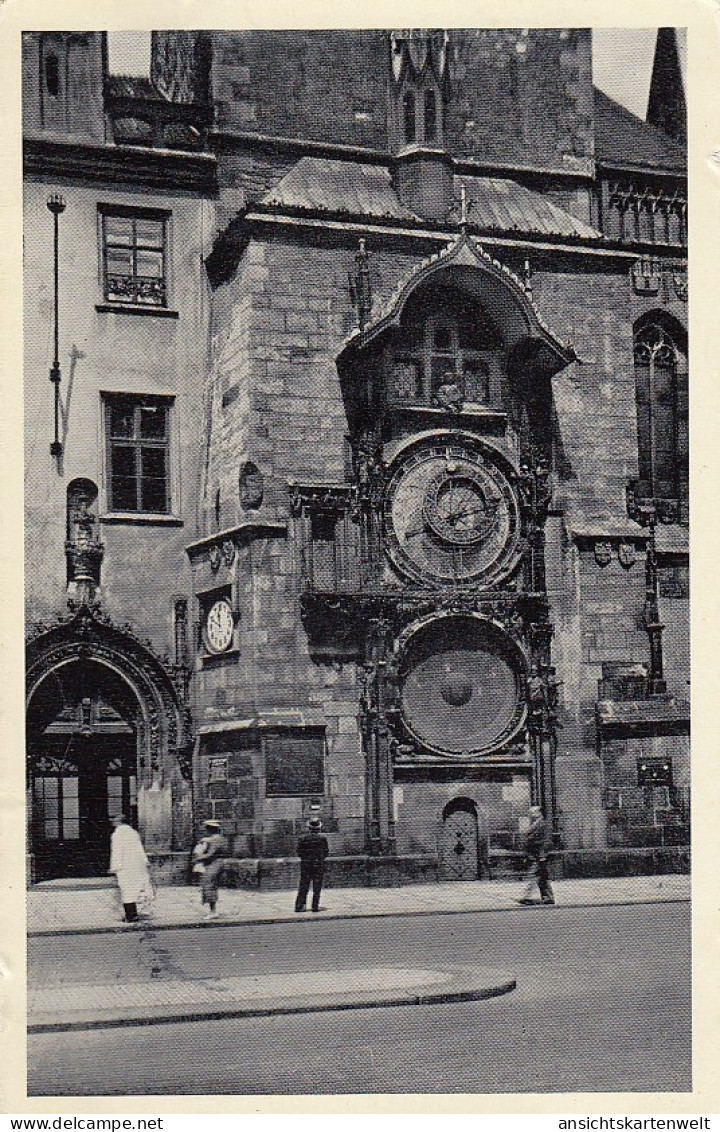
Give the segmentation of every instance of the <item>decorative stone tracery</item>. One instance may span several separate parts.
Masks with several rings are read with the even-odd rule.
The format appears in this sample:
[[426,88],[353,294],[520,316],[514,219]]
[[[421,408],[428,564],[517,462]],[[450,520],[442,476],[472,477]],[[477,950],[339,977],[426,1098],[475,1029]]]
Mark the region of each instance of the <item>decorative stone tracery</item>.
[[182,665],[171,665],[157,656],[150,645],[139,640],[128,626],[117,628],[106,615],[84,603],[72,608],[69,617],[58,617],[54,624],[39,621],[31,627],[26,650],[26,684],[30,724],[32,728],[33,698],[44,681],[55,671],[80,661],[92,662],[109,670],[126,686],[137,707],[138,755],[140,776],[147,784],[172,775],[173,767],[177,766],[183,779],[189,780],[191,775],[190,749],[191,739],[191,722],[185,694],[188,679]]

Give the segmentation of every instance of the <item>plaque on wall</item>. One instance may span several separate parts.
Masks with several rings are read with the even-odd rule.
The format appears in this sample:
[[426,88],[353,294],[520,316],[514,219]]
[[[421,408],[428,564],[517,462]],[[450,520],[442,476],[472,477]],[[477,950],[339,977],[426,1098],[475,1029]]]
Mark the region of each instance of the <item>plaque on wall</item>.
[[265,736],[264,743],[265,752],[266,796],[271,797],[299,797],[311,795],[320,796],[325,794],[324,775],[325,738],[323,732],[306,734],[270,734]]

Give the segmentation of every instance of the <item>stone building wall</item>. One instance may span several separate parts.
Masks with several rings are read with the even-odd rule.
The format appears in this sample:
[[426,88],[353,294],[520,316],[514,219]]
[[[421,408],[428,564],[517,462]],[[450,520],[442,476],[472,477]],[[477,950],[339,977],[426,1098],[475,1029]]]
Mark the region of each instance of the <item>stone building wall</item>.
[[590,31],[586,29],[471,29],[452,35],[454,92],[450,99],[447,130],[449,149],[459,155],[469,155],[487,161],[591,172],[594,149]]
[[[155,33],[155,78],[163,90],[182,101],[200,97],[207,84],[201,72],[208,67],[218,129],[227,133],[248,133],[327,142],[388,151],[388,99],[393,89],[388,32],[376,29],[293,31],[219,31],[197,34],[197,42],[188,42],[188,32]],[[445,142],[449,151],[485,161],[591,173],[594,150],[594,128],[590,30],[586,29],[471,29],[453,29],[448,33]]]
[[[355,248],[347,241],[304,242],[280,236],[249,242],[233,280],[218,289],[215,308],[216,362],[210,481],[222,487],[221,528],[243,519],[237,500],[237,470],[247,458],[255,461],[265,478],[266,492],[260,515],[289,522],[286,537],[252,541],[238,556],[239,658],[213,662],[198,675],[199,720],[230,718],[266,711],[301,710],[327,729],[326,824],[343,852],[360,851],[363,843],[364,781],[357,720],[359,691],[353,665],[342,675],[313,657],[299,614],[299,531],[289,515],[289,481],[344,481],[347,420],[335,361],[356,318],[347,283]],[[533,295],[542,316],[558,336],[572,341],[580,358],[553,379],[557,499],[547,532],[548,585],[555,635],[552,654],[561,680],[562,729],[559,739],[561,803],[566,809],[566,830],[575,844],[604,844],[603,800],[614,771],[597,763],[595,709],[603,663],[615,661],[646,663],[650,652],[642,618],[644,595],[644,534],[626,518],[625,484],[638,473],[632,335],[639,304],[631,302],[625,261],[589,262],[578,259],[545,260],[533,276]],[[508,811],[500,785],[457,784],[399,783],[396,797],[398,850],[433,853],[438,814],[451,798],[467,792],[485,815],[493,846],[512,850],[518,843],[517,813]],[[259,745],[252,818],[239,818],[238,834],[279,852],[295,836],[282,823],[303,821],[303,799],[265,800]],[[370,240],[374,301],[378,307],[425,257],[421,245],[399,250]],[[668,675],[672,691],[684,692],[688,661],[683,652],[681,598],[666,600],[678,613],[669,632]],[[600,566],[594,544],[608,541],[612,551],[610,563]],[[617,556],[622,543],[634,547],[636,561],[623,567]]]

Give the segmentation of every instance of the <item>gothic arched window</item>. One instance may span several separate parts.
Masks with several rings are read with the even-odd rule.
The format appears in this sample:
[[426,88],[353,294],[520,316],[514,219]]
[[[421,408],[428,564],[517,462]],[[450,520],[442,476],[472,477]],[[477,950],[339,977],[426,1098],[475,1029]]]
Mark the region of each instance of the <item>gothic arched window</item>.
[[634,362],[637,414],[639,475],[641,481],[647,484],[652,495],[658,498],[688,500],[688,393],[685,336],[680,326],[659,313],[637,323],[634,339]]
[[438,144],[442,142],[442,107],[439,88],[430,76],[416,84],[405,84],[399,105],[403,144]]
[[388,394],[390,400],[430,404],[441,385],[451,382],[459,388],[464,401],[500,409],[506,408],[507,395],[502,340],[495,326],[472,298],[455,289],[443,287],[412,295],[404,310],[391,352]]
[[403,97],[403,121],[404,141],[407,143],[412,143],[416,141],[416,100],[413,91],[406,91]]
[[436,95],[434,90],[426,90],[424,98],[424,138],[425,142],[433,142],[437,140],[437,102]]

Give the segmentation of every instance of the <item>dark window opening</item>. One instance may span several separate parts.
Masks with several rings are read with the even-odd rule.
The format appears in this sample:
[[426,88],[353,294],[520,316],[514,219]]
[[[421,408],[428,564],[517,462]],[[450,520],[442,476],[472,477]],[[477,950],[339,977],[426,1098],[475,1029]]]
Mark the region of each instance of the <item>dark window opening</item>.
[[412,143],[416,141],[416,108],[415,97],[413,93],[409,91],[403,96],[403,125],[404,139],[406,143]]
[[111,511],[165,513],[169,512],[169,401],[156,398],[118,395],[106,398],[107,473],[108,491],[108,506]]
[[429,142],[437,140],[437,105],[435,91],[428,91],[425,93],[424,106],[424,125],[425,141]]
[[335,589],[337,577],[336,548],[336,516],[327,514],[317,513],[312,516],[311,525],[312,580],[315,587],[321,589]]
[[59,60],[57,55],[50,53],[45,56],[45,85],[47,93],[52,97],[58,97],[60,93],[60,77]]

